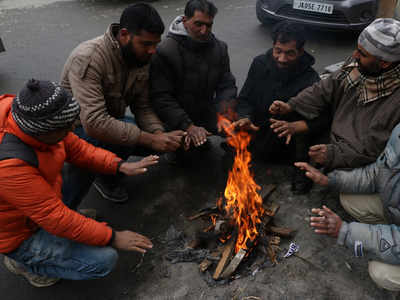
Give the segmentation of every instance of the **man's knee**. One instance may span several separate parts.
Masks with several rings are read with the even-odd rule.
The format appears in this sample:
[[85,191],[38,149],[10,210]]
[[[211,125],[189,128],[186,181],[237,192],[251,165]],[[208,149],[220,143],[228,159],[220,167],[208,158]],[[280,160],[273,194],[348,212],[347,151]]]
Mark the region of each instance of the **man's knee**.
[[358,221],[363,223],[376,224],[383,224],[387,223],[384,216],[382,204],[380,198],[379,194],[365,194],[367,195],[359,194],[340,194],[340,202],[343,208],[352,216]]
[[94,265],[94,269],[91,273],[94,279],[95,278],[99,278],[107,276],[114,268],[118,259],[118,254],[116,250],[114,248],[110,247],[103,247],[102,249],[97,252],[96,258],[97,256],[97,261]]
[[392,291],[400,291],[400,266],[396,265],[392,265],[376,261],[370,261],[369,264],[368,269],[370,276],[375,283],[380,287]]

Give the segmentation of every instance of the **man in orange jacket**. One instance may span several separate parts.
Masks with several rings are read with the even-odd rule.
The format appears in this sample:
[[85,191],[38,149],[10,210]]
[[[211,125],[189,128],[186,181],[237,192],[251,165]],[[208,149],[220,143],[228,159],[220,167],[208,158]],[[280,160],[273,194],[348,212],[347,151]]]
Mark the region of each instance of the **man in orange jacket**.
[[0,95],[0,253],[5,254],[4,264],[11,272],[22,275],[33,285],[37,287],[51,286],[61,278],[76,280],[97,278],[105,276],[113,269],[118,257],[116,249],[144,252],[152,247],[152,243],[147,237],[131,231],[115,231],[106,224],[85,217],[74,210],[78,204],[62,203],[62,169],[65,161],[99,173],[112,174],[138,175],[147,171],[147,167],[158,162],[158,156],[149,156],[138,162],[128,163],[110,152],[96,147],[78,138],[71,130],[80,110],[78,102],[63,87],[48,81],[30,80],[17,96],[9,95]]

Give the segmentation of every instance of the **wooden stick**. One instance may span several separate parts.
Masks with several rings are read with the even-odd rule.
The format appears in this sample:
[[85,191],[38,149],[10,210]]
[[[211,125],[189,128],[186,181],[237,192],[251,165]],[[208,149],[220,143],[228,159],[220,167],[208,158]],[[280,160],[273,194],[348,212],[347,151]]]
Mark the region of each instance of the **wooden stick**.
[[276,203],[272,202],[269,204],[265,204],[263,205],[265,210],[265,214],[272,217],[275,216],[275,215],[279,209],[280,206]]
[[221,278],[226,279],[230,277],[239,265],[245,256],[247,252],[246,250],[242,249],[241,248],[233,258],[230,263],[223,272],[221,276]]
[[218,213],[218,209],[215,205],[214,207],[211,207],[205,208],[201,210],[196,214],[187,218],[191,221],[192,221],[201,217],[204,216],[214,213]]
[[216,280],[220,279],[220,277],[224,269],[232,255],[234,248],[236,240],[237,239],[232,237],[228,242],[226,245],[222,254],[222,257],[218,264],[214,274],[213,277],[214,280]]
[[277,186],[274,184],[269,184],[262,188],[262,189],[260,193],[261,198],[262,198],[264,204],[266,202],[268,198],[276,188]]
[[291,236],[291,235],[295,230],[288,228],[284,227],[268,226],[266,228],[267,231],[278,235],[283,237],[287,237]]

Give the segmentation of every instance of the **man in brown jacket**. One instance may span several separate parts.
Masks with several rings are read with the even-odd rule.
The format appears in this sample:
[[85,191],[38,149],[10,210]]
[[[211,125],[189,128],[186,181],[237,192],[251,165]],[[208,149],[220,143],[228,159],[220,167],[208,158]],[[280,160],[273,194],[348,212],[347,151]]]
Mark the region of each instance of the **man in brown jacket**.
[[[153,111],[148,100],[148,78],[149,62],[164,30],[164,25],[157,11],[148,4],[141,3],[129,6],[122,13],[119,24],[111,24],[104,35],[82,43],[73,50],[64,67],[61,78],[61,85],[72,92],[73,96],[77,99],[81,106],[80,123],[75,132],[82,138],[95,145],[112,151],[125,159],[134,153],[138,154],[138,146],[143,146],[153,152],[165,152],[174,151],[180,147],[182,138],[185,134],[182,130],[165,133],[162,123]],[[125,202],[128,198],[126,190],[115,178],[98,176],[94,183],[95,187],[104,198],[117,202]],[[67,172],[68,186],[70,201],[85,194],[94,179],[93,174],[87,174],[72,167]],[[124,116],[128,105],[134,115],[134,119]]]
[[294,110],[306,119],[311,120],[329,110],[332,114],[332,120],[330,139],[329,143],[310,147],[309,154],[314,161],[322,165],[328,170],[340,168],[356,168],[374,162],[383,150],[392,130],[400,121],[400,110],[397,109],[400,105],[400,22],[393,19],[377,19],[365,29],[359,36],[357,49],[354,51],[352,59],[346,62],[338,72],[306,89],[285,103],[281,101],[275,101],[270,108],[270,112],[274,114],[285,114]]

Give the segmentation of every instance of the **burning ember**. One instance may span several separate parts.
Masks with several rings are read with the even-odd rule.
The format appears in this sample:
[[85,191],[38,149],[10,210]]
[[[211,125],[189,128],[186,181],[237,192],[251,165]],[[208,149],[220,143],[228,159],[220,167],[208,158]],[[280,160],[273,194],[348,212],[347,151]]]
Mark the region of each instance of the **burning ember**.
[[258,193],[261,188],[256,184],[252,175],[249,169],[251,160],[251,153],[246,149],[252,137],[245,131],[235,132],[230,128],[225,129],[229,135],[228,142],[235,150],[235,156],[232,169],[229,173],[224,195],[226,201],[225,206],[226,213],[234,220],[238,233],[235,248],[235,254],[241,249],[248,250],[248,244],[253,244],[258,235],[257,224],[261,223],[264,212],[262,199]]

